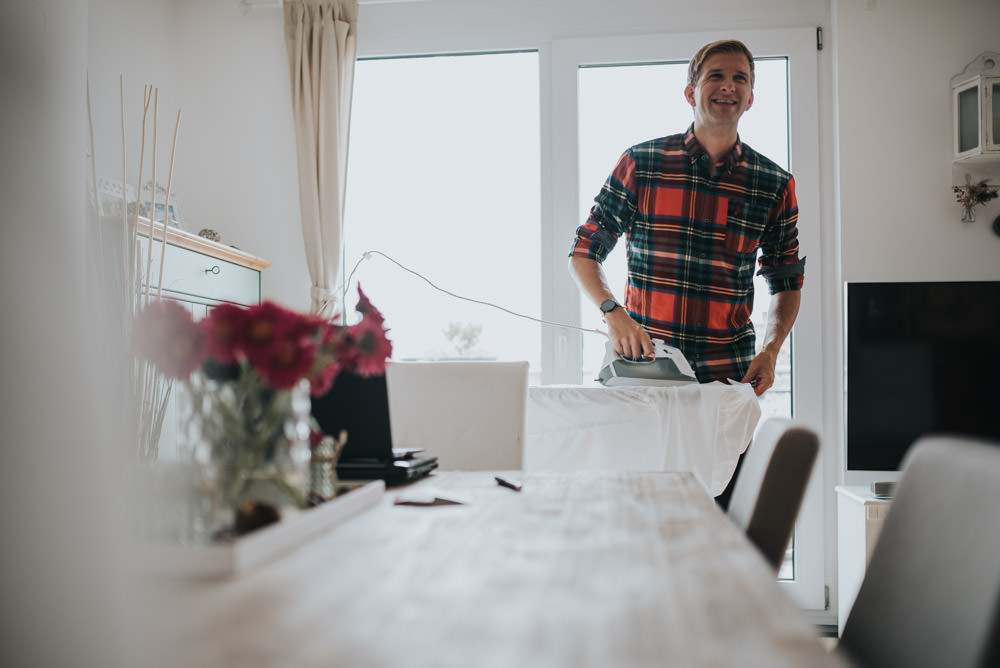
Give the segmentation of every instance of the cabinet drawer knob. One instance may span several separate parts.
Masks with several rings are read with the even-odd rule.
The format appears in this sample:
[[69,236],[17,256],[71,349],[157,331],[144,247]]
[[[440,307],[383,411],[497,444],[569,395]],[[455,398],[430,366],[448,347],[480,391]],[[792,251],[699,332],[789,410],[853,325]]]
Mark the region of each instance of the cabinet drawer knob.
[[210,273],[215,275],[219,274],[221,270],[219,266],[217,265],[216,265],[212,267],[204,270],[206,274]]

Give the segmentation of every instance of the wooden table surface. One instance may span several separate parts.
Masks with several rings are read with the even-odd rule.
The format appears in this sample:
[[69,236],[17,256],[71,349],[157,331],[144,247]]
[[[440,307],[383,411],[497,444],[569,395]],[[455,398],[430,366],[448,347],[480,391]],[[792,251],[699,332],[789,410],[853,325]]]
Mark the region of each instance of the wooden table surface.
[[[226,581],[163,581],[159,607],[162,617],[149,625],[151,636],[163,644],[153,657],[170,666],[475,666],[504,668],[582,666],[840,666],[842,662],[822,649],[813,629],[781,591],[765,562],[689,473],[589,472],[524,474],[521,493],[497,485],[489,472],[441,472],[406,488],[389,488],[381,504],[257,571]],[[463,494],[469,505],[394,506],[395,496],[428,487]]]

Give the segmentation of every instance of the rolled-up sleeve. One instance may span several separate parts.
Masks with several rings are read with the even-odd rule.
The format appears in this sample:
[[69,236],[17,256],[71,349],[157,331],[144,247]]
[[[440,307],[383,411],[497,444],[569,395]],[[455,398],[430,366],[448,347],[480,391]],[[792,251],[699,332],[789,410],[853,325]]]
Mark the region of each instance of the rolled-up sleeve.
[[797,227],[798,211],[794,178],[790,177],[772,212],[771,218],[761,241],[761,253],[758,274],[768,280],[770,295],[789,290],[800,290],[804,282],[805,257],[799,259],[799,248]]
[[577,228],[569,255],[573,257],[584,257],[602,262],[614,248],[620,236],[628,231],[636,215],[637,201],[635,178],[635,162],[630,150],[623,154],[602,187],[596,198],[586,221]]

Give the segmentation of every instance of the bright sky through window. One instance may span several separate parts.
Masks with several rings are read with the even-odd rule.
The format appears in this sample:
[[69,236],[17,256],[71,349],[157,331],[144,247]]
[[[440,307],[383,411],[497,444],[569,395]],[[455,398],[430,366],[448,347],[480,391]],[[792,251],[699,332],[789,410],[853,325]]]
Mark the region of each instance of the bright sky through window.
[[[517,313],[540,317],[540,212],[538,56],[535,52],[364,60],[357,62],[351,126],[350,160],[345,222],[346,272],[350,272],[366,250],[378,250],[442,288],[464,297],[494,303]],[[470,303],[445,294],[378,255],[360,264],[349,290],[359,283],[385,315],[396,359],[473,357],[530,361],[535,375],[540,367],[540,325],[483,305]]]
[[[397,359],[456,358],[528,359],[532,366],[532,382],[537,382],[541,367],[540,325],[483,305],[457,299],[377,254],[358,264],[364,251],[378,250],[446,291],[540,318],[541,291],[538,55],[534,52],[505,53],[361,60],[356,65],[345,225],[345,275],[356,268],[346,301],[351,306],[358,282],[386,316]],[[687,63],[585,67],[579,70],[579,221],[584,220],[596,193],[624,148],[644,140],[686,130],[693,115],[683,96]],[[782,58],[756,61],[755,103],[741,120],[741,138],[781,165],[788,167],[787,62]],[[775,388],[766,394],[765,414],[790,414],[790,383],[787,353]],[[584,334],[583,381],[593,379],[603,355],[604,337]],[[609,279],[619,298],[624,294],[624,242],[605,263]],[[585,300],[581,301],[582,327],[605,329],[596,310]],[[769,299],[761,281],[753,315],[759,330]]]

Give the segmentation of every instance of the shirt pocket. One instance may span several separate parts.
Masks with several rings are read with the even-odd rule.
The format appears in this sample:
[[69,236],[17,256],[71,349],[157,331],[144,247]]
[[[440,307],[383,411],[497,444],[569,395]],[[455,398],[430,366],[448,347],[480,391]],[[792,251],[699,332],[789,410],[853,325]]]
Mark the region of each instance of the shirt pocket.
[[726,248],[737,253],[746,254],[755,253],[758,247],[768,220],[770,207],[751,201],[730,201],[728,207],[728,214],[726,224],[725,244]]

